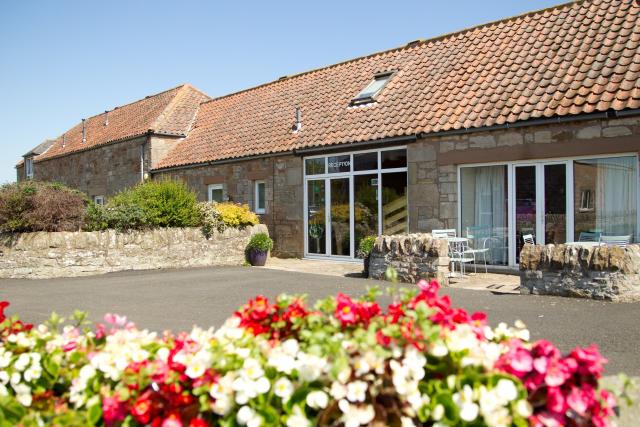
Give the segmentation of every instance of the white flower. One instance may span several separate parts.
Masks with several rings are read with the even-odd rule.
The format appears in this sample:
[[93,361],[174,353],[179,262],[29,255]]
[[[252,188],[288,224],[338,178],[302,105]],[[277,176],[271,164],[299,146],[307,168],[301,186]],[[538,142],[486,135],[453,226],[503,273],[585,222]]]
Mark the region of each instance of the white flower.
[[298,355],[298,365],[297,369],[301,380],[306,382],[310,382],[314,381],[319,378],[327,364],[327,360],[317,356],[300,352]]
[[0,348],[0,369],[2,369],[6,368],[10,365],[11,361],[13,355],[12,352],[4,350],[5,349]]
[[444,415],[445,411],[444,406],[441,404],[437,404],[434,408],[432,415],[433,420],[438,421],[442,419]]
[[276,395],[281,398],[284,402],[288,401],[292,394],[294,389],[293,385],[289,379],[283,377],[278,379],[274,385],[274,391]]
[[242,406],[237,414],[237,420],[240,425],[245,425],[249,427],[257,427],[262,425],[262,417],[255,412],[254,410],[247,406]]
[[293,408],[293,414],[287,418],[286,425],[288,427],[310,427],[311,423],[300,408],[298,405]]
[[281,346],[283,352],[291,356],[295,357],[299,350],[299,345],[296,339],[288,339],[288,340],[284,341]]
[[429,349],[429,354],[430,354],[435,357],[441,358],[447,355],[448,353],[448,349],[445,344],[441,341],[436,341]]
[[515,409],[516,413],[520,416],[524,418],[529,418],[527,417],[531,416],[533,410],[531,405],[527,400],[521,399],[516,402]]
[[368,384],[363,381],[354,381],[354,382],[347,384],[347,399],[352,402],[364,402],[366,397],[366,392],[368,388]]
[[323,391],[316,390],[318,391],[313,391],[307,395],[306,400],[307,405],[314,409],[323,409],[327,407],[329,399],[327,394]]
[[228,396],[224,395],[217,398],[216,399],[212,407],[213,412],[219,415],[224,416],[228,414],[233,406],[233,400]]
[[360,357],[355,360],[354,364],[355,372],[357,376],[361,376],[369,372],[370,368],[369,364],[368,363],[363,357]]
[[20,373],[16,372],[13,372],[10,378],[10,382],[13,387],[18,386],[16,385],[20,384],[22,378],[21,377]]
[[242,376],[248,379],[254,380],[263,376],[264,375],[264,371],[257,360],[252,358],[250,358],[245,360],[241,373]]
[[346,367],[346,368],[342,370],[338,373],[337,378],[342,384],[346,384],[350,377],[351,377],[352,371],[349,367]]
[[40,366],[41,365],[32,365],[23,373],[25,381],[30,382],[36,380],[41,377],[42,370]]
[[296,361],[293,356],[279,349],[275,349],[269,356],[267,362],[268,366],[273,366],[279,372],[287,374],[291,374],[296,365]]
[[507,427],[512,425],[512,416],[511,418],[508,408],[501,407],[496,409],[490,413],[484,415],[484,419],[489,427]]
[[9,382],[9,378],[10,378],[8,373],[6,370],[2,370],[1,372],[0,370],[0,384],[6,384]]
[[346,395],[347,391],[346,386],[338,382],[333,382],[330,391],[331,396],[336,400],[338,400],[343,399]]
[[362,425],[367,425],[375,418],[375,411],[371,405],[366,405],[362,406],[351,404],[346,400],[343,399],[339,401],[338,405],[343,414],[342,420],[346,427],[358,427]]
[[24,353],[22,354],[20,354],[20,355],[14,364],[14,368],[19,371],[21,372],[25,370],[26,369],[30,362],[30,358],[28,354]]
[[31,405],[32,401],[31,388],[24,384],[20,384],[13,386],[13,388],[16,394],[16,398],[22,405],[27,407]]
[[451,351],[455,352],[459,352],[476,347],[478,345],[478,341],[477,337],[475,333],[470,325],[458,325],[455,330],[449,332],[448,336],[446,338],[448,347]]
[[516,386],[513,381],[506,379],[500,379],[496,385],[495,390],[499,398],[504,402],[509,402],[515,400],[518,396],[518,391]]
[[453,399],[454,403],[458,406],[460,418],[465,421],[470,422],[476,419],[479,412],[479,408],[477,404],[473,402],[473,390],[469,385],[465,385],[461,391],[453,394]]
[[411,418],[407,417],[401,417],[401,427],[415,427],[415,423],[414,422]]
[[8,396],[8,391],[7,387],[3,384],[0,384],[0,397],[3,397]]

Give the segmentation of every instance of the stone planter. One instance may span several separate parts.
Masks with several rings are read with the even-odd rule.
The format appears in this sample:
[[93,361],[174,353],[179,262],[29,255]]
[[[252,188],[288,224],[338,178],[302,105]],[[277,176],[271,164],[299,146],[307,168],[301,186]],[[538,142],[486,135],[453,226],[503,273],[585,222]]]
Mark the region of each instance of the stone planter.
[[256,249],[250,249],[248,253],[248,255],[249,261],[252,266],[265,266],[268,255],[268,252],[266,252]]

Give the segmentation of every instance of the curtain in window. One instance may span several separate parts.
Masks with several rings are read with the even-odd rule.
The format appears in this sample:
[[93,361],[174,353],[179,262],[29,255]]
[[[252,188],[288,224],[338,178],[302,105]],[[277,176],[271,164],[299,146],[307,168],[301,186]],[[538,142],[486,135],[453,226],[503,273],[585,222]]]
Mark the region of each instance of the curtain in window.
[[507,241],[508,237],[506,233],[507,227],[505,181],[505,166],[493,166],[475,168],[475,210],[474,214],[475,220],[475,233],[478,238],[476,244],[478,248],[485,247],[490,249],[492,263],[497,264],[504,264],[508,262]]
[[634,235],[636,226],[637,186],[637,162],[635,157],[619,157],[617,158],[598,159],[596,186],[596,226],[603,234],[614,235]]

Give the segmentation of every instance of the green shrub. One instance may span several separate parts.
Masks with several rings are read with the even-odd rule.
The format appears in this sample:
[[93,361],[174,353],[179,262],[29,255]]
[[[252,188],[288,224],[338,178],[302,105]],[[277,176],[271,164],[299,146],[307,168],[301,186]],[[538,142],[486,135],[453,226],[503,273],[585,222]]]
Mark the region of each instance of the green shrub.
[[57,183],[52,183],[33,181],[7,184],[0,187],[0,232],[66,231],[78,231],[84,222],[85,210],[88,200],[83,194]]
[[203,233],[207,238],[211,237],[216,230],[222,232],[226,227],[224,223],[221,218],[220,214],[216,208],[216,202],[202,202],[198,204],[199,211],[201,218],[201,228]]
[[269,252],[273,247],[273,240],[265,233],[257,233],[252,236],[247,246],[247,250],[255,250],[263,252]]
[[220,219],[226,227],[243,228],[247,226],[259,224],[259,219],[257,215],[249,209],[248,205],[237,204],[230,202],[225,202],[223,203],[216,203],[214,207],[220,215]]
[[357,256],[360,258],[367,258],[371,253],[375,244],[376,236],[367,236],[360,240],[357,252]]
[[[107,204],[107,210],[115,209],[113,214],[119,216],[121,220],[132,220],[139,225],[144,222],[144,226],[155,227],[192,227],[201,225],[201,216],[196,196],[194,192],[188,189],[186,185],[177,181],[163,180],[161,181],[147,181],[122,192],[111,198]],[[142,209],[143,214],[139,213],[136,208]]]
[[109,229],[114,229],[119,231],[136,230],[144,229],[149,227],[149,221],[145,212],[141,207],[133,205],[123,205],[112,207],[105,207],[98,205],[90,205],[87,210],[85,225],[84,229],[88,231],[97,231]]

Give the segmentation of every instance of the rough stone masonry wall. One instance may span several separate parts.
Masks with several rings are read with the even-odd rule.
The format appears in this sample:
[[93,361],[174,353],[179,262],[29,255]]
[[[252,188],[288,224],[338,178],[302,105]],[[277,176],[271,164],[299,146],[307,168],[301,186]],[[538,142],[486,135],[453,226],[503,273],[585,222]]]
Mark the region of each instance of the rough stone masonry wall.
[[154,179],[169,178],[181,179],[196,192],[200,200],[207,200],[207,189],[209,184],[221,184],[225,195],[235,202],[248,204],[253,210],[255,201],[254,186],[255,181],[264,181],[266,189],[265,205],[266,204],[265,214],[261,215],[261,222],[267,225],[274,240],[274,254],[283,257],[302,257],[304,249],[303,200],[304,194],[302,164],[302,158],[291,156],[275,157],[209,165],[163,172],[154,174]]
[[588,120],[478,132],[436,137],[426,137],[408,145],[409,215],[411,232],[430,232],[434,229],[445,228],[457,228],[458,186],[457,168],[461,165],[476,163],[489,163],[573,157],[623,153],[640,153],[640,116],[631,116],[626,118]]
[[393,267],[396,271],[401,282],[415,283],[422,279],[437,279],[442,286],[448,286],[449,262],[447,242],[445,240],[433,239],[430,234],[408,234],[410,235],[379,236],[376,241],[370,257],[369,272],[369,277],[376,279],[385,279],[385,273],[388,267]]
[[228,229],[221,233],[217,232],[207,240],[198,228],[173,228],[123,233],[112,230],[91,232],[43,232],[0,235],[0,278],[33,278],[70,277],[96,274],[126,270],[137,270],[227,265],[239,265],[243,263],[246,245],[253,234],[268,231],[264,225],[258,225],[241,230],[237,229]]
[[604,246],[594,247],[582,247],[574,245],[525,245],[520,254],[521,286],[521,293],[532,294],[590,298],[594,299],[625,302],[640,301],[640,245],[634,244],[625,248]]

